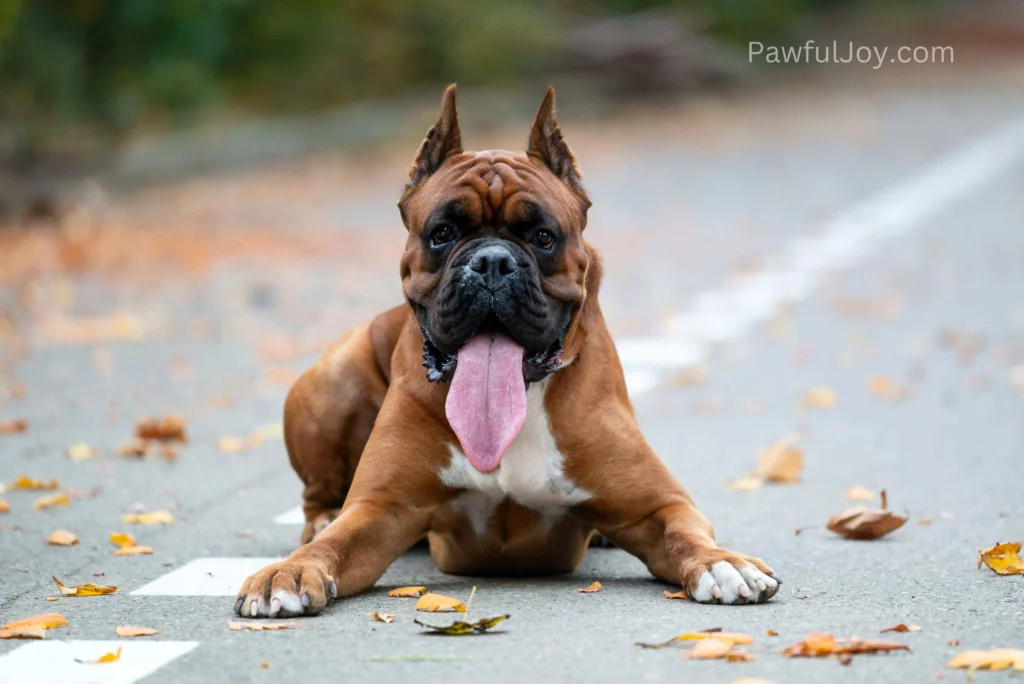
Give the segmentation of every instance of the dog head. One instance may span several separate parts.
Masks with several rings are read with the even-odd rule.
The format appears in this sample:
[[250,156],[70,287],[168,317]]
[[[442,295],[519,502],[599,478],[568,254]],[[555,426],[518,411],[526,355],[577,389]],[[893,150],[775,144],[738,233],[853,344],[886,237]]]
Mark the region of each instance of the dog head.
[[560,367],[562,348],[587,295],[587,273],[591,259],[582,236],[590,204],[574,157],[563,138],[555,117],[554,89],[549,88],[536,116],[525,153],[502,151],[464,152],[455,106],[455,85],[449,86],[444,94],[439,119],[427,134],[410,168],[410,180],[398,205],[409,236],[400,265],[405,296],[414,309],[425,338],[425,361],[431,381],[451,379],[461,351],[475,336],[494,335],[523,349],[523,371],[526,382],[539,379]]

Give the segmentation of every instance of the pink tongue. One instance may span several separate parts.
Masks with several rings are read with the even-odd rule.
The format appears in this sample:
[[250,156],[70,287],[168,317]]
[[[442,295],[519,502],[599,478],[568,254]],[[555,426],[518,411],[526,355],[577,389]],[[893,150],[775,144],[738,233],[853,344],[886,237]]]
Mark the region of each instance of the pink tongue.
[[473,336],[458,353],[458,361],[446,401],[446,415],[468,459],[478,471],[487,472],[497,468],[505,452],[523,426],[526,410],[526,390],[522,367],[525,350],[509,337],[499,333],[481,333]]

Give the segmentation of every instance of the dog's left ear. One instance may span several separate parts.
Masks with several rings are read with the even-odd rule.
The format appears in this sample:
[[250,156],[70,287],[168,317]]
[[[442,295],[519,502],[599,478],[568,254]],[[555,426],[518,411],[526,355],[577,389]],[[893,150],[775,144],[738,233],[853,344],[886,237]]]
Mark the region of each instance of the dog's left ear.
[[415,187],[439,169],[448,157],[462,152],[461,135],[456,113],[456,86],[453,82],[447,87],[442,97],[441,110],[438,120],[426,135],[410,168],[410,179],[408,188]]
[[555,89],[549,86],[538,112],[530,136],[527,151],[528,156],[537,159],[550,169],[556,176],[565,182],[573,189],[585,195],[582,185],[582,176],[574,156],[563,137],[555,116]]

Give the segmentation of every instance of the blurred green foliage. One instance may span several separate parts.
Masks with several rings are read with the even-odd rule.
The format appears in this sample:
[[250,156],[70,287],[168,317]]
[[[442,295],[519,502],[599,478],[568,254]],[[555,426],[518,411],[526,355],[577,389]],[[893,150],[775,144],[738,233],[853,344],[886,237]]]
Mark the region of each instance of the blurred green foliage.
[[571,14],[613,15],[671,6],[703,15],[711,32],[738,40],[784,34],[807,12],[839,0],[567,0],[561,3],[546,0],[0,0],[0,151],[37,149],[50,143],[57,131],[75,131],[73,138],[103,141],[144,125],[174,125],[209,109],[307,110],[360,98],[390,95],[421,84],[433,85],[452,80],[500,85],[556,65],[559,36]]

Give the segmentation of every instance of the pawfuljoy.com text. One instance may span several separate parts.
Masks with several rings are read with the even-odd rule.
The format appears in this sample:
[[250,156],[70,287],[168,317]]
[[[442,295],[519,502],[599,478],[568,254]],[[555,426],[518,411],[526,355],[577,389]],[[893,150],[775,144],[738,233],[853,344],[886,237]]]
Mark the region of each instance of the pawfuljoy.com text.
[[836,41],[821,43],[809,39],[804,45],[772,45],[757,41],[751,41],[748,45],[748,62],[761,61],[768,64],[865,64],[876,70],[887,64],[942,64],[953,63],[955,58],[954,49],[949,46],[903,46],[899,47],[885,46],[875,46]]

